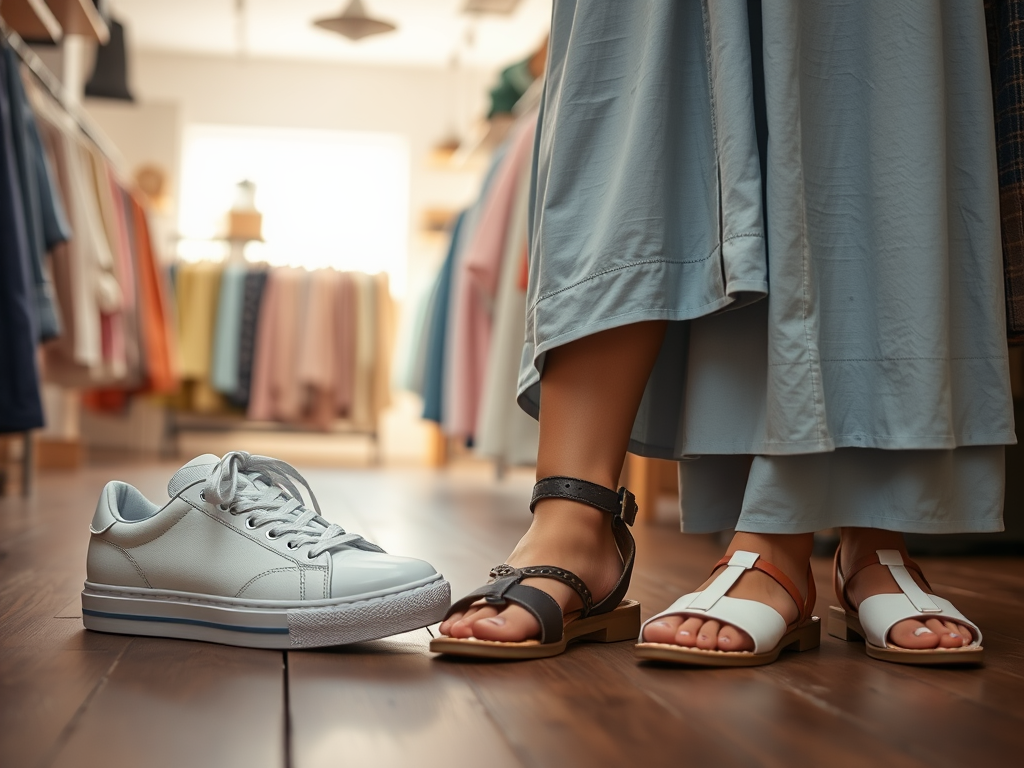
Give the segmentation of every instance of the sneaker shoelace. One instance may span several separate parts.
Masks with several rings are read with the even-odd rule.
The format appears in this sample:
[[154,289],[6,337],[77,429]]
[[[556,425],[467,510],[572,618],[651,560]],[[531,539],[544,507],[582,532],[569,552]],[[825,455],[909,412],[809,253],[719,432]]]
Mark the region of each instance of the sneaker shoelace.
[[[290,537],[286,544],[291,549],[312,545],[306,556],[311,559],[333,548],[344,545],[365,551],[384,552],[381,548],[357,534],[347,532],[340,526],[323,519],[317,500],[308,483],[296,469],[284,461],[241,451],[231,451],[209,472],[202,494],[204,499],[233,514],[250,514],[245,524],[252,529],[273,524],[267,531],[268,538]],[[303,506],[301,493],[293,479],[306,488],[313,510]]]

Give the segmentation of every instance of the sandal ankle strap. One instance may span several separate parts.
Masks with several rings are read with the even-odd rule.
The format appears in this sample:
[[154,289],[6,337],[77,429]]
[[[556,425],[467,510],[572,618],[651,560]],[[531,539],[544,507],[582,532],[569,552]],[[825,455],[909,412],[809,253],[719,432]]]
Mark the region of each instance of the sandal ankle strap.
[[532,513],[539,501],[546,498],[564,498],[585,504],[618,517],[629,525],[633,525],[638,511],[635,497],[626,487],[621,487],[617,492],[609,488],[584,480],[563,476],[551,476],[538,481],[534,487],[530,508]]

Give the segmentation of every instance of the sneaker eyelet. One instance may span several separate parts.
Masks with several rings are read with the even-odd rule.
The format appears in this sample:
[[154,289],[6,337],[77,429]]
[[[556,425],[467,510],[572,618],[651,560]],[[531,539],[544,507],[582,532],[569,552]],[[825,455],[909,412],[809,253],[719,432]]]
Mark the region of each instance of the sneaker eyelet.
[[249,530],[253,530],[257,527],[253,522],[253,517],[249,517],[245,518],[244,527]]
[[206,501],[205,493],[204,489],[203,491],[201,491],[199,495],[201,500],[204,502]]
[[295,543],[296,542],[290,540],[286,543],[286,547],[290,550],[297,550],[299,545]]
[[217,509],[222,512],[229,512],[230,510],[230,505],[218,504]]
[[309,560],[313,560],[315,559],[313,555],[311,550],[306,552],[306,558]]
[[278,536],[280,535],[273,534],[273,529],[268,529],[265,535],[268,540],[275,540],[280,537]]

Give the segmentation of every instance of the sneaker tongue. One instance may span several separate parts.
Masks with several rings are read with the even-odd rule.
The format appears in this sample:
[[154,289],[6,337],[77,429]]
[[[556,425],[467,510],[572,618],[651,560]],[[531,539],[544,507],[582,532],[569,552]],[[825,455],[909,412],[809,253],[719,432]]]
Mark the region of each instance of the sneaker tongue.
[[173,474],[168,483],[168,496],[174,498],[186,488],[206,479],[212,467],[220,461],[220,457],[212,454],[203,454],[191,460]]

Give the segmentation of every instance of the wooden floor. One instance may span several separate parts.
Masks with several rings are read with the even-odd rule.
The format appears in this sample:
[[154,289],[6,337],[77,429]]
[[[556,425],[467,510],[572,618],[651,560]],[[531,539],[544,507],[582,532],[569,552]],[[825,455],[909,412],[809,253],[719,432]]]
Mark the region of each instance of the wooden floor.
[[[428,630],[347,648],[287,653],[86,632],[81,625],[79,600],[92,507],[105,480],[115,477],[134,483],[154,499],[163,498],[171,465],[128,464],[40,476],[34,499],[0,498],[0,763],[4,768],[214,766],[325,768],[339,766],[787,766],[1024,765],[1024,559],[922,561],[936,588],[984,627],[988,665],[974,670],[918,669],[870,661],[859,647],[824,636],[820,650],[786,656],[773,666],[746,670],[689,670],[637,665],[630,644],[579,646],[558,659],[518,663],[468,663],[431,658]],[[447,574],[457,596],[480,584],[490,566],[500,563],[527,525],[528,478],[514,476],[499,483],[480,473],[315,470],[307,474],[329,516],[395,552],[423,557]],[[631,592],[649,615],[701,581],[720,552],[706,537],[684,537],[669,526],[637,529],[639,557]],[[821,615],[831,601],[827,562],[815,561]]]

